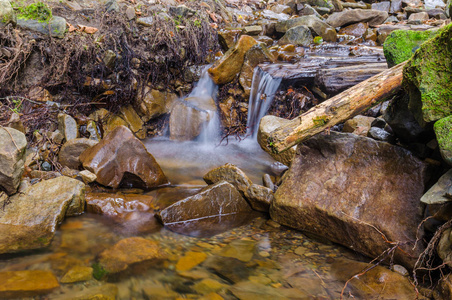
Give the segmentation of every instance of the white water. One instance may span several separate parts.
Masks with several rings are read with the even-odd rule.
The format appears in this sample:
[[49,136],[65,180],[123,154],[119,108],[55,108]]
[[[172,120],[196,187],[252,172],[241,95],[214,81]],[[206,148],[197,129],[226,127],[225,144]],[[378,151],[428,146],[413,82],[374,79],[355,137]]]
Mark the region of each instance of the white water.
[[247,134],[255,138],[258,130],[260,119],[265,116],[272,102],[274,97],[277,90],[280,85],[282,78],[274,78],[268,73],[264,71],[260,68],[256,67],[254,71],[250,96],[249,101],[248,115],[247,128]]

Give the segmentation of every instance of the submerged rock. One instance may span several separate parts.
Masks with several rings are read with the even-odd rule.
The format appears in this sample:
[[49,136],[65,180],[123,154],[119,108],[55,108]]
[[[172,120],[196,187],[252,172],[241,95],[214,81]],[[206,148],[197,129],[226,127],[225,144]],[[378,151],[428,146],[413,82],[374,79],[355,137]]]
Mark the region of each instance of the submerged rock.
[[80,266],[76,266],[72,268],[61,278],[61,283],[70,283],[87,281],[92,279],[93,277],[93,269],[90,267]]
[[210,236],[244,224],[249,221],[253,211],[246,201],[232,184],[222,181],[207,187],[197,194],[179,201],[159,212],[157,216],[166,227],[173,231],[193,236]]
[[8,253],[41,248],[48,246],[52,240],[57,227],[63,220],[65,216],[71,216],[79,214],[84,211],[85,201],[85,185],[80,181],[63,176],[61,176],[50,180],[42,181],[30,187],[23,192],[10,197],[10,203],[5,206],[4,210],[0,216],[0,253]]
[[208,71],[211,76],[213,80],[216,84],[225,84],[231,82],[235,76],[239,74],[243,64],[245,55],[248,50],[258,42],[250,36],[242,35],[238,41],[236,45],[226,52],[220,60],[216,61],[214,65]]
[[333,27],[342,27],[342,26],[360,22],[367,22],[371,26],[379,25],[383,23],[388,18],[388,14],[389,13],[377,10],[361,9],[354,9],[350,10],[345,10],[341,12],[337,12],[330,15],[326,21],[329,24]]
[[124,272],[135,264],[148,262],[151,261],[156,261],[165,258],[165,255],[158,244],[158,242],[139,237],[132,237],[121,240],[116,244],[100,253],[97,260],[99,265],[98,268],[103,269],[106,273],[107,276],[121,272]]
[[84,168],[97,175],[97,183],[114,188],[117,188],[123,185],[130,187],[146,188],[147,189],[167,184],[168,180],[154,158],[146,149],[142,142],[138,140],[128,128],[124,126],[118,126],[96,145],[86,150],[79,156]]
[[4,127],[6,128],[0,128],[0,190],[3,190],[10,195],[16,192],[19,185],[24,170],[25,154],[25,150],[27,143],[25,135],[16,129]]
[[410,98],[409,107],[418,122],[422,125],[429,122],[435,121],[448,116],[452,114],[452,92],[450,83],[452,82],[452,70],[450,67],[452,63],[452,23],[439,30],[436,36],[422,44],[411,59],[407,63],[404,69],[402,83],[405,89],[409,94]]
[[70,293],[57,297],[51,298],[54,300],[66,300],[69,298],[72,300],[84,300],[89,299],[96,300],[94,299],[105,300],[115,300],[118,293],[118,287],[114,284],[105,284],[98,286],[94,286],[86,288],[81,291],[75,292],[71,291]]
[[422,195],[426,178],[426,165],[402,148],[367,138],[349,134],[341,134],[332,132],[330,136],[318,135],[310,139],[300,146],[292,164],[282,184],[278,189],[270,210],[270,214],[273,220],[281,224],[312,233],[343,245],[371,257],[376,257],[385,251],[389,246],[383,236],[388,240],[402,243],[401,249],[410,256],[396,250],[395,260],[411,268],[421,249],[412,250],[416,237],[418,224],[422,221],[422,212],[419,200]]
[[5,299],[17,298],[34,297],[47,294],[60,286],[57,279],[53,273],[49,271],[37,270],[25,270],[23,271],[14,271],[0,272],[0,298]]

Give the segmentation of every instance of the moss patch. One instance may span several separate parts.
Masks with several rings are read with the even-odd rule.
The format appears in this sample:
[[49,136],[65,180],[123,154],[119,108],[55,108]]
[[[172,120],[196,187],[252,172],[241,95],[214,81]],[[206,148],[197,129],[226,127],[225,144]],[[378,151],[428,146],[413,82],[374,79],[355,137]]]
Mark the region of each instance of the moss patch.
[[388,36],[383,45],[384,54],[388,63],[388,67],[392,67],[402,62],[411,58],[414,53],[420,46],[423,43],[437,34],[438,30],[422,31],[400,30],[395,30]]
[[24,7],[17,7],[17,17],[21,19],[30,19],[37,20],[41,22],[48,22],[52,16],[52,12],[50,8],[47,4],[40,2],[36,2]]
[[422,44],[405,66],[403,74],[403,86],[410,96],[409,108],[413,113],[419,123],[423,124],[441,119],[452,114],[452,24],[449,25],[440,30],[436,36]]
[[438,142],[441,154],[443,158],[448,164],[452,165],[452,116],[451,116],[438,120],[434,125],[434,129]]

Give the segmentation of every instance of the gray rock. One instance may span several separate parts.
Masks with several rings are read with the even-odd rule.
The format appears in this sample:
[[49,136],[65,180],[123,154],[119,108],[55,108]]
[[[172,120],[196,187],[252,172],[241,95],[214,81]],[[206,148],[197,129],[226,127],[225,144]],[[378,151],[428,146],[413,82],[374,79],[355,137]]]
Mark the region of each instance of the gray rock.
[[313,39],[310,29],[306,26],[302,25],[288,29],[287,31],[284,35],[277,43],[281,45],[290,44],[305,46],[309,46],[312,43]]
[[235,188],[243,193],[252,185],[252,181],[248,177],[243,171],[234,165],[230,164],[226,164],[210,171],[202,177],[207,184],[213,184],[217,183],[221,181],[226,181],[234,186]]
[[374,139],[379,141],[383,141],[393,143],[395,140],[394,136],[383,129],[381,128],[375,127],[371,127],[373,128],[370,128],[367,134],[367,136]]
[[0,127],[0,190],[4,190],[8,195],[14,194],[19,186],[24,169],[25,155],[25,151],[27,144],[25,135],[21,132],[12,128]]
[[63,38],[65,34],[66,30],[66,20],[61,17],[54,16],[50,19],[48,23],[32,19],[17,19],[17,25],[23,28],[39,32],[46,35],[50,34],[52,37]]
[[96,141],[98,142],[102,138],[100,133],[96,125],[96,122],[94,121],[90,121],[87,123],[86,130],[90,135],[88,139]]
[[85,184],[88,184],[96,181],[97,177],[95,174],[87,170],[82,170],[84,171],[79,172],[79,174],[78,174],[82,179]]
[[402,10],[402,0],[392,0],[391,2],[390,11],[388,12],[393,13],[401,12]]
[[16,26],[17,19],[11,4],[9,0],[0,0],[0,28],[2,28],[11,23]]
[[272,180],[270,175],[268,174],[264,174],[262,180],[263,178],[263,182],[264,186],[274,191],[275,191],[275,186]]
[[136,17],[136,13],[134,8],[132,6],[128,6],[125,13],[126,16],[129,21],[134,19]]
[[58,160],[61,165],[69,167],[70,169],[74,169],[76,170],[80,168],[81,164],[79,157],[85,150],[97,144],[99,142],[94,140],[83,138],[76,138],[78,139],[73,139],[65,143],[62,147],[60,151]]
[[441,204],[452,201],[452,198],[446,197],[446,193],[449,193],[449,191],[452,186],[452,169],[451,169],[443,175],[438,181],[435,185],[434,185],[421,197],[420,201],[426,204]]
[[53,16],[49,21],[50,31],[50,35],[53,37],[60,38],[64,38],[66,31],[66,21],[64,18],[57,16]]
[[308,27],[311,31],[313,35],[323,36],[321,37],[326,41],[335,42],[337,37],[335,29],[317,17],[313,15],[309,15],[291,19],[277,23],[275,28],[277,32],[284,33],[289,29],[297,26],[304,25]]
[[174,6],[169,8],[169,13],[176,17],[180,17],[178,16],[185,18],[194,16],[196,13],[196,11],[187,7],[188,6],[182,5],[178,5],[180,6],[174,7]]
[[414,21],[418,20],[421,21],[425,21],[429,19],[429,16],[427,12],[420,12],[418,13],[414,13],[409,16],[408,21]]
[[153,17],[151,16],[147,16],[149,17],[144,17],[138,18],[136,22],[137,22],[137,24],[147,27],[153,26],[152,25],[154,21]]
[[85,203],[85,185],[79,181],[63,176],[54,179],[43,181],[30,187],[23,193],[10,197],[10,203],[6,205],[4,210],[0,216],[0,253],[11,253],[25,250],[38,249],[48,246],[52,240],[57,227],[63,220],[65,216],[73,216],[83,212]]
[[263,10],[261,13],[262,17],[266,19],[275,20],[281,21],[286,20],[290,18],[290,15],[283,13],[276,13],[270,10]]
[[107,12],[119,12],[119,8],[120,9],[118,2],[117,4],[117,0],[109,0],[105,5]]
[[70,116],[69,115],[60,113],[59,115],[58,113],[58,129],[64,136],[67,142],[68,141],[77,138],[78,132],[78,127],[76,122],[75,119]]
[[376,3],[372,3],[371,7],[373,10],[377,10],[381,11],[388,12],[390,11],[391,3],[390,1],[381,1],[383,2]]
[[362,22],[368,22],[370,26],[381,25],[388,17],[388,13],[386,12],[376,10],[354,9],[352,10],[348,10],[331,14],[325,22],[329,24],[334,27],[341,27],[345,25]]
[[446,7],[446,3],[442,0],[424,0],[424,5],[425,9],[429,10],[432,9],[439,8],[444,9]]
[[252,184],[245,192],[245,196],[248,201],[253,209],[259,211],[268,212],[271,204],[274,198],[274,194],[272,189],[256,184]]

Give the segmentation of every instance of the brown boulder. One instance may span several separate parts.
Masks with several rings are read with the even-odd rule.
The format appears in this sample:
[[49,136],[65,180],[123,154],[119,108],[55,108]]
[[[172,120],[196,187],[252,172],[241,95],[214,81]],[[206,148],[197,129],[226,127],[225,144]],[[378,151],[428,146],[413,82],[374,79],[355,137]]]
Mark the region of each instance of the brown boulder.
[[405,149],[351,134],[332,133],[330,136],[318,135],[310,139],[300,146],[284,181],[275,194],[275,198],[270,209],[272,219],[281,224],[318,235],[343,245],[370,257],[376,257],[392,246],[388,241],[400,243],[400,249],[395,251],[395,261],[412,268],[416,257],[421,249],[413,249],[419,224],[422,220],[422,209],[419,201],[423,193],[426,176],[426,165]]
[[94,140],[83,138],[76,138],[68,141],[63,145],[59,153],[58,161],[62,165],[72,169],[78,170],[81,165],[80,159],[79,158],[81,154],[87,149],[97,144],[98,142]]
[[98,183],[110,187],[117,188],[122,184],[129,186],[143,188],[151,188],[166,184],[168,180],[154,158],[146,149],[142,142],[138,140],[128,128],[124,126],[118,126],[96,145],[86,150],[79,156],[84,168],[96,174]]
[[234,78],[241,70],[244,60],[246,52],[252,47],[258,43],[254,38],[250,37],[252,36],[242,35],[236,45],[227,51],[222,58],[217,61],[208,71],[211,76],[213,80],[216,84],[225,84],[231,82]]

